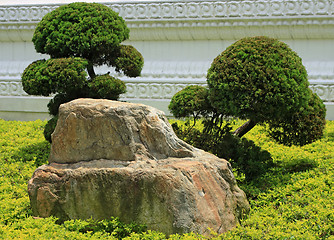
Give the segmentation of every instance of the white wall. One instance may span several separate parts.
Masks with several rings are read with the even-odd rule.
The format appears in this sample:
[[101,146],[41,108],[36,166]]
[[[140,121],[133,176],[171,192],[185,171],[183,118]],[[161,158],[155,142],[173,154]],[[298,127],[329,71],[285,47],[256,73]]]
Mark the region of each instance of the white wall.
[[[144,69],[140,78],[131,79],[120,76],[127,84],[128,92],[123,96],[124,100],[143,103],[157,107],[167,112],[167,108],[170,98],[179,90],[190,84],[206,84],[206,72],[214,58],[228,46],[239,39],[248,36],[264,35],[278,38],[286,43],[301,56],[308,71],[311,87],[324,100],[328,110],[327,118],[334,120],[334,0],[294,0],[284,1],[280,0],[216,1],[179,0],[159,1],[125,1],[117,0],[103,3],[120,13],[126,21],[130,30],[130,39],[128,43],[133,45],[143,54],[145,61]],[[50,4],[35,3],[31,0],[14,2],[10,1],[0,2],[0,118],[11,120],[29,120],[39,118],[47,118],[47,98],[27,96],[21,88],[20,77],[25,67],[33,61],[45,57],[35,52],[31,39],[35,26],[45,14],[60,5],[54,2]],[[104,72],[111,71],[102,66],[99,71]]]

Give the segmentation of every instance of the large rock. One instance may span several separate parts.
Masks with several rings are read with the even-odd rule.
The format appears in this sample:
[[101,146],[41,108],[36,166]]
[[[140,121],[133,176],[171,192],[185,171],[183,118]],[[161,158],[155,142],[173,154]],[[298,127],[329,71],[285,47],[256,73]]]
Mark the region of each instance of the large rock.
[[154,108],[139,104],[124,103],[105,100],[80,99],[61,105],[59,118],[56,129],[52,136],[52,144],[50,156],[50,164],[39,167],[34,173],[28,184],[28,190],[34,215],[43,217],[56,216],[63,220],[70,219],[86,219],[92,217],[96,219],[107,219],[115,215],[125,222],[145,223],[151,229],[161,231],[167,234],[193,231],[204,234],[208,233],[208,228],[221,232],[227,231],[236,225],[240,216],[250,209],[243,191],[239,189],[228,162],[213,155],[192,147],[176,137],[163,113]]

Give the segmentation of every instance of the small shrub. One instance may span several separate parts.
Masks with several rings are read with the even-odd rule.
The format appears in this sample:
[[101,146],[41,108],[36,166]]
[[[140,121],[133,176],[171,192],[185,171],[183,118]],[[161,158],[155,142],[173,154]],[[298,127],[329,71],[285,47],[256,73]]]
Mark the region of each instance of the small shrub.
[[209,97],[212,104],[217,110],[230,116],[234,116],[243,119],[251,119],[256,122],[261,122],[273,119],[281,119],[307,105],[309,97],[307,73],[300,57],[284,43],[276,39],[265,37],[246,37],[234,43],[215,58],[207,74],[207,80],[209,88]]
[[190,85],[175,94],[172,98],[168,107],[171,112],[176,118],[191,117],[197,118],[202,115],[206,115],[214,110],[213,109],[208,99],[208,90],[204,87],[197,85]]
[[219,113],[228,116],[236,117],[245,120],[249,120],[245,125],[236,130],[235,134],[241,137],[253,128],[256,124],[271,121],[288,121],[292,114],[308,104],[309,97],[307,74],[305,67],[303,66],[301,58],[284,43],[276,39],[261,36],[259,37],[249,37],[241,39],[230,46],[214,59],[207,73],[207,81],[209,89],[209,98],[212,105]]

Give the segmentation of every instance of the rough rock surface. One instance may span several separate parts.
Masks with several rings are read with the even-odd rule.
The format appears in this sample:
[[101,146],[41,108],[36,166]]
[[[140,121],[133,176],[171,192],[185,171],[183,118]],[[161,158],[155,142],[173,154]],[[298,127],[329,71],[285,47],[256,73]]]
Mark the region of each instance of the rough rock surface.
[[209,228],[219,232],[227,231],[236,225],[240,216],[250,209],[243,191],[239,189],[228,162],[213,155],[192,147],[176,137],[163,113],[153,108],[139,104],[124,103],[106,100],[78,99],[66,104],[61,105],[59,119],[56,129],[52,136],[52,144],[49,164],[38,167],[27,185],[32,208],[35,215],[43,217],[54,215],[63,220],[70,219],[86,219],[92,217],[96,219],[107,219],[115,215],[125,222],[147,223],[148,228],[169,234],[193,231],[206,235]]

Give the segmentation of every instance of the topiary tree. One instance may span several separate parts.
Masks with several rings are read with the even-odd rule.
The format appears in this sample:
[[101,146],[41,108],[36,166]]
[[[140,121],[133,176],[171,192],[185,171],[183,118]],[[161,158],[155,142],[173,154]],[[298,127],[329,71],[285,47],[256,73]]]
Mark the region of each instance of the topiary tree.
[[126,89],[124,82],[107,74],[97,76],[93,67],[106,64],[107,66],[114,67],[116,71],[130,77],[135,77],[140,76],[144,61],[142,56],[133,46],[120,44],[129,38],[129,31],[123,19],[115,12],[109,8],[101,4],[95,3],[72,3],[60,7],[49,13],[44,16],[37,26],[32,39],[37,52],[50,55],[50,59],[46,60],[38,60],[29,65],[24,71],[22,77],[22,81],[23,89],[29,94],[47,96],[54,94],[48,105],[49,113],[55,117],[47,125],[44,132],[46,139],[50,140],[55,124],[60,104],[67,102],[80,97],[103,98],[114,100],[118,100],[120,94],[125,93]]
[[276,39],[265,37],[248,37],[237,41],[215,58],[207,74],[207,81],[209,88],[209,98],[213,107],[223,114],[249,120],[248,122],[235,131],[235,135],[241,137],[251,129],[258,123],[268,122],[274,120],[280,122],[289,121],[294,113],[302,109],[307,107],[310,96],[308,89],[307,73],[300,57],[284,43]]

